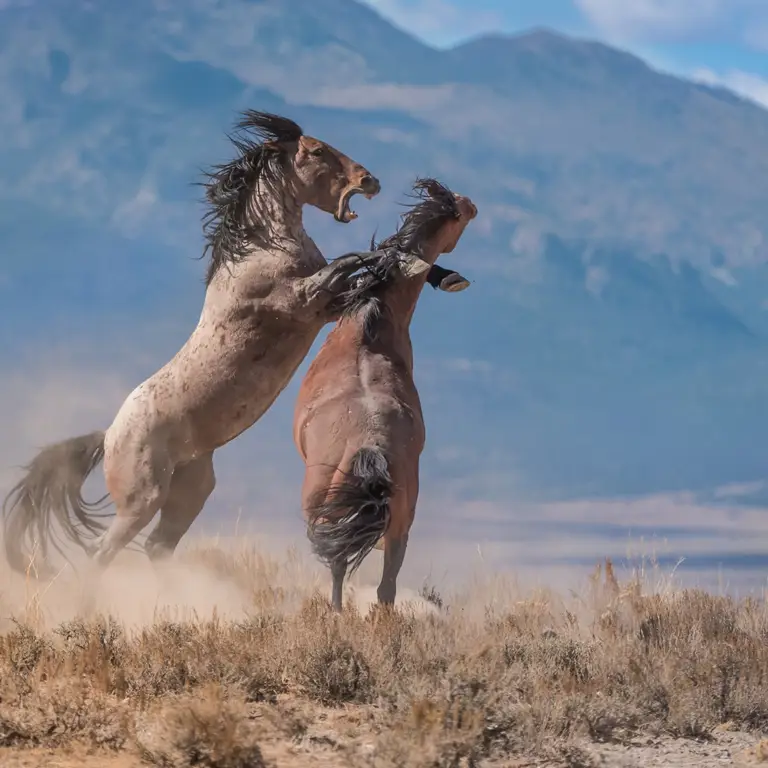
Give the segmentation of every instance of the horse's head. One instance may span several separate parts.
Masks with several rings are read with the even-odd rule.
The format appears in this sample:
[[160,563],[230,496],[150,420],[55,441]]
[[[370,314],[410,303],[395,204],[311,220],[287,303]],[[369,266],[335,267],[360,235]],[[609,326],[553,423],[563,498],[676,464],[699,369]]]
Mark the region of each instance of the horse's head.
[[[403,214],[401,224],[397,232],[379,243],[378,248],[394,247],[404,252],[418,254],[432,264],[440,254],[452,252],[466,227],[477,214],[477,208],[469,198],[456,194],[435,179],[417,179],[413,186],[413,196],[419,201]],[[427,258],[426,251],[431,254]]]
[[294,178],[294,185],[299,199],[305,204],[311,205],[333,215],[338,222],[347,223],[358,217],[348,204],[354,194],[363,194],[369,199],[378,194],[381,188],[380,183],[366,168],[350,158],[334,147],[313,137],[302,135],[295,144],[295,148],[289,160]]
[[311,205],[333,215],[338,222],[348,223],[357,217],[348,205],[352,195],[359,193],[371,198],[380,192],[380,183],[368,170],[327,143],[303,134],[302,128],[290,119],[273,114],[248,110],[237,124],[238,134],[230,139],[239,153],[233,160],[213,168],[205,185],[208,209],[203,221],[207,252],[211,253],[208,283],[222,264],[239,262],[254,248],[268,249],[279,245],[284,234],[278,224],[286,219],[281,212],[294,215],[302,205]]
[[426,179],[416,183],[415,187],[424,191],[430,200],[438,205],[445,211],[451,210],[454,215],[440,217],[436,216],[434,220],[437,231],[437,246],[436,250],[438,254],[452,253],[469,222],[475,218],[478,212],[476,207],[470,198],[454,193],[434,179]]

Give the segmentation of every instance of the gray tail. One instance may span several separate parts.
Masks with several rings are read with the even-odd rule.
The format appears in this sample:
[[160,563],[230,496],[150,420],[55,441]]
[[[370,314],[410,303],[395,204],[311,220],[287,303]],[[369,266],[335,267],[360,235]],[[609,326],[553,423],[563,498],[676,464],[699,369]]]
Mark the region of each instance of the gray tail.
[[327,501],[309,510],[308,534],[314,554],[328,566],[344,562],[353,574],[387,530],[390,520],[390,501],[392,493],[392,482],[386,457],[380,447],[361,448],[352,458],[350,469],[345,480],[331,488]]
[[105,527],[100,519],[110,515],[99,512],[107,496],[93,503],[86,502],[82,496],[82,486],[89,475],[102,460],[104,455],[105,432],[95,432],[44,447],[26,468],[25,476],[11,489],[2,506],[5,551],[8,562],[16,572],[26,573],[34,560],[41,563],[37,567],[38,573],[47,567],[48,552],[51,545],[67,559],[53,524],[57,524],[63,537],[87,551],[87,540],[93,540],[104,531]]

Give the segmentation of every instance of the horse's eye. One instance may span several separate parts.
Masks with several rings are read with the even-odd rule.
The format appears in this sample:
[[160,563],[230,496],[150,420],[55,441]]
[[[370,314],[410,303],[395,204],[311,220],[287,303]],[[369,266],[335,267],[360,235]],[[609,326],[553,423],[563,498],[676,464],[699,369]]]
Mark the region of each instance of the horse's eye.
[[313,156],[318,157],[322,156],[324,152],[324,148],[322,147],[317,147],[310,150],[309,154]]

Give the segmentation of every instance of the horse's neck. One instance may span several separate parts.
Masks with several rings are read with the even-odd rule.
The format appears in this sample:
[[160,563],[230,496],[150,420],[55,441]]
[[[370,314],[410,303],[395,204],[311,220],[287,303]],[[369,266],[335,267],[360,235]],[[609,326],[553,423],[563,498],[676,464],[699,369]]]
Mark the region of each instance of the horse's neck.
[[[302,206],[292,195],[286,192],[280,199],[272,196],[262,198],[261,203],[262,210],[268,211],[268,218],[270,235],[275,245],[269,252],[275,255],[275,261],[281,265],[284,271],[304,275],[312,273],[327,264],[316,244],[304,228]],[[247,261],[263,259],[264,250],[256,251]]]
[[302,204],[286,189],[277,195],[271,190],[266,190],[261,187],[256,190],[252,204],[252,210],[258,208],[261,213],[260,217],[268,228],[270,236],[277,240],[284,240],[288,242],[299,241],[306,235],[303,224]]
[[[412,347],[410,327],[415,310],[425,284],[428,272],[424,272],[416,276],[407,278],[401,277],[385,291],[380,300],[384,305],[384,310],[378,323],[382,324],[382,332],[391,346],[397,349],[402,356],[410,361],[410,367],[413,368]],[[432,266],[442,251],[439,245],[439,239],[436,235],[421,248],[421,258]]]
[[[418,275],[408,278],[401,276],[385,291],[381,299],[386,307],[386,313],[400,334],[407,336],[410,341],[409,329],[415,310],[425,284],[428,272],[424,272]],[[423,260],[432,265],[436,260],[438,253],[431,257],[429,252],[425,251],[422,256]]]
[[[384,295],[378,299],[382,306],[377,310],[372,306],[369,311],[376,313],[372,319],[364,310],[357,319],[358,331],[361,345],[376,353],[398,358],[409,366],[409,370],[413,370],[413,352],[410,331],[413,307],[408,311],[407,305],[402,300],[402,296],[398,296],[399,302],[393,302],[391,297]],[[421,275],[412,279],[423,286]]]
[[425,276],[419,275],[412,278],[400,278],[395,286],[381,298],[385,308],[384,316],[393,327],[393,332],[400,338],[410,340],[410,327],[415,309],[422,289],[425,283]]

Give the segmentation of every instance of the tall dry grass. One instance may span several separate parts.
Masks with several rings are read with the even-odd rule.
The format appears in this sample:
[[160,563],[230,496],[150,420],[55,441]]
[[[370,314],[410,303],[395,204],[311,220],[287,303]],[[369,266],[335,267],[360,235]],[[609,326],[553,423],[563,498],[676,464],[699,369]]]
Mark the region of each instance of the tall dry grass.
[[12,620],[6,614],[0,645],[0,747],[62,746],[77,743],[108,751],[128,751],[157,766],[227,768],[284,764],[279,755],[331,755],[329,765],[409,767],[509,764],[514,756],[556,759],[573,766],[590,764],[576,745],[587,740],[628,742],[643,733],[705,739],[719,726],[759,731],[768,727],[768,612],[762,599],[739,600],[651,583],[641,574],[619,583],[609,562],[597,569],[583,594],[565,598],[541,591],[521,597],[504,580],[474,586],[463,593],[445,597],[426,587],[421,601],[430,608],[362,611],[352,602],[341,616],[334,615],[315,581],[244,546],[238,553],[203,545],[184,554],[175,578],[200,574],[245,596],[247,612],[237,618],[162,616],[128,626],[116,616],[74,617],[50,627],[41,608],[43,591],[28,596],[27,612]]

